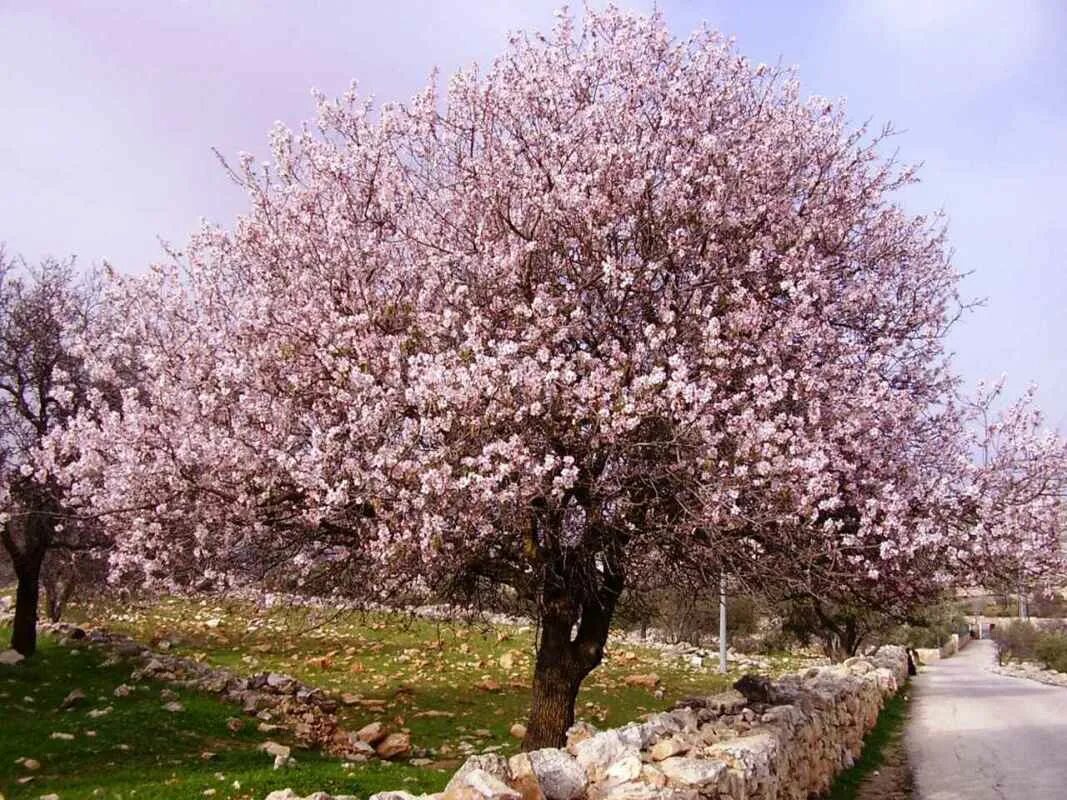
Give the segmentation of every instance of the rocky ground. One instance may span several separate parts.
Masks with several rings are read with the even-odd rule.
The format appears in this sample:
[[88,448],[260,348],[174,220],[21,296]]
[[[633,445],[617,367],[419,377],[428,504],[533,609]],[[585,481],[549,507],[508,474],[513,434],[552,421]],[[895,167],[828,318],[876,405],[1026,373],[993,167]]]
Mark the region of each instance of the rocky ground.
[[1032,662],[1013,662],[1001,664],[995,664],[990,668],[995,673],[1011,677],[1027,679],[1054,686],[1067,687],[1067,673],[1051,670]]
[[[413,757],[458,762],[475,752],[515,752],[527,708],[534,632],[528,625],[500,620],[475,624],[393,613],[376,613],[274,604],[271,608],[249,603],[170,599],[147,605],[118,607],[99,605],[74,609],[72,616],[88,626],[101,625],[151,646],[154,651],[229,670],[240,677],[276,673],[323,692],[339,703],[333,714],[345,731],[357,731],[379,722],[391,733],[410,733]],[[643,645],[621,637],[610,642],[604,663],[587,679],[579,699],[578,716],[598,726],[619,725],[688,696],[718,692],[746,671],[776,674],[815,661],[791,656],[749,657],[735,655],[730,676],[717,673],[717,654],[703,648],[647,640]]]

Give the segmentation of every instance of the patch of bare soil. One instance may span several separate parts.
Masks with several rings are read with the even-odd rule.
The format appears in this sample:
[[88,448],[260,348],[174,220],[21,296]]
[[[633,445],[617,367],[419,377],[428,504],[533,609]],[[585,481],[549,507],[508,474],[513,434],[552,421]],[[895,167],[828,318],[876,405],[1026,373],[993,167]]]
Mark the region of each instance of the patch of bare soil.
[[877,770],[868,775],[859,788],[855,796],[856,800],[913,800],[914,796],[913,776],[908,762],[906,750],[902,736],[898,733],[892,740],[885,745],[883,752],[883,762]]

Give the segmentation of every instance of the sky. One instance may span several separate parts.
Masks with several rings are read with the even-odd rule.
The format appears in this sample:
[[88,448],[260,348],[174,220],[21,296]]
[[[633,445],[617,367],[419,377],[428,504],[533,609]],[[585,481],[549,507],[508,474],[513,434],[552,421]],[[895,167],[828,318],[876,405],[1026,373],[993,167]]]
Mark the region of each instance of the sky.
[[[76,0],[0,0],[0,110],[0,242],[32,261],[46,255],[77,255],[82,265],[109,264],[132,273],[163,259],[160,240],[180,245],[203,217],[227,225],[247,204],[212,154],[266,153],[267,131],[277,120],[295,126],[313,115],[312,88],[338,95],[353,81],[381,102],[408,99],[436,66],[446,75],[459,67],[491,61],[514,29],[547,30],[562,0],[324,1],[152,0],[148,2],[80,2]],[[1060,0],[792,0],[661,0],[656,4],[676,34],[685,35],[704,22],[736,38],[739,51],[755,61],[797,66],[805,93],[846,100],[852,120],[895,124],[900,158],[923,164],[922,181],[902,198],[915,213],[945,209],[965,298],[985,302],[958,324],[949,338],[961,375],[970,383],[1007,376],[1008,392],[1019,393],[1032,381],[1051,424],[1067,431],[1067,380],[1063,344],[1067,336],[1067,276],[1061,259],[1067,244],[1067,47],[1067,4]],[[622,0],[619,5],[644,11],[654,7],[650,0]]]

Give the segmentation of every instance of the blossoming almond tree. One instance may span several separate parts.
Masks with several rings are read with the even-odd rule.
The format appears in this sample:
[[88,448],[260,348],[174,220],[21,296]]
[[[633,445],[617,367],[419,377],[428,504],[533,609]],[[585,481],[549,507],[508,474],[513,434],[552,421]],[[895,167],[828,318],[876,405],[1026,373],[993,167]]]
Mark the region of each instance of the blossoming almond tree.
[[[930,417],[932,437],[925,443],[894,438],[894,454],[906,454],[890,483],[896,495],[909,497],[896,519],[910,520],[911,536],[888,535],[882,526],[872,526],[869,537],[843,536],[837,546],[808,556],[822,567],[811,572],[816,579],[794,588],[798,607],[824,622],[824,630],[840,647],[840,655],[853,655],[865,632],[864,625],[909,622],[962,586],[1009,587],[1009,591],[1061,584],[1066,573],[1062,540],[1067,509],[1067,441],[1046,427],[1034,403],[1034,390],[999,410],[993,407],[1003,403],[1001,384],[981,388],[974,400],[956,400]],[[764,582],[764,590],[784,584],[778,574]],[[909,425],[914,434],[922,427]]]
[[541,626],[525,748],[561,744],[583,679],[600,662],[619,593],[665,582],[716,582],[721,571],[755,581],[773,570],[798,585],[859,574],[871,581],[896,558],[955,534],[939,500],[949,491],[923,461],[943,448],[935,410],[949,403],[954,386],[941,346],[958,304],[940,220],[906,215],[892,199],[913,175],[879,154],[885,135],[850,129],[838,104],[801,98],[793,74],[749,64],[713,31],[674,40],[661,19],[591,11],[580,28],[565,13],[549,37],[516,35],[491,69],[459,72],[441,95],[434,84],[408,105],[373,109],[353,93],[337,103],[321,99],[319,121],[298,132],[275,130],[271,167],[244,158],[233,174],[249,191],[251,209],[230,231],[206,226],[180,257],[184,266],[124,286],[127,328],[100,363],[135,361],[143,378],[116,402],[100,403],[66,434],[63,472],[87,507],[145,509],[123,518],[117,564],[162,577],[188,562],[235,574],[264,557],[309,576],[333,564],[354,570],[356,591],[414,579],[436,592],[468,599],[507,585],[535,611]]
[[1003,386],[1001,382],[982,387],[967,412],[973,422],[968,445],[976,455],[971,464],[962,518],[974,521],[959,555],[975,585],[1002,585],[1017,590],[1030,590],[1042,583],[1061,581],[1066,574],[1062,538],[1067,518],[1067,441],[1049,428],[1035,402],[1035,388],[1031,388],[1024,396],[998,410],[993,407],[1002,399]]
[[12,632],[12,647],[27,657],[35,652],[42,569],[50,552],[82,553],[101,543],[93,525],[68,519],[65,492],[53,473],[39,467],[39,461],[47,438],[66,424],[86,402],[87,381],[78,342],[97,323],[97,294],[94,279],[77,275],[73,262],[48,259],[33,267],[5,256],[0,247],[0,542],[11,561],[17,580],[15,613]]

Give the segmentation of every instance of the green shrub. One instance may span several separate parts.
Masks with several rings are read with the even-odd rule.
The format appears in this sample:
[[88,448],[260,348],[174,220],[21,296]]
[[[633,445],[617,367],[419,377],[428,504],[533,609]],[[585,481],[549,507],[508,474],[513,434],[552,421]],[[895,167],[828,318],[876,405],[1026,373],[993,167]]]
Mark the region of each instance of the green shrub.
[[1067,636],[1059,632],[1048,632],[1041,634],[1038,638],[1034,649],[1034,653],[1038,661],[1043,664],[1046,668],[1063,672],[1067,672]]
[[992,638],[997,642],[999,656],[1002,663],[1005,659],[1032,660],[1036,658],[1036,647],[1042,635],[1042,631],[1030,622],[1016,621],[1006,625],[998,625],[992,629]]
[[772,655],[790,652],[800,644],[795,635],[776,626],[757,639],[756,652],[762,655]]
[[910,624],[902,624],[889,631],[884,638],[887,643],[902,645],[915,648],[939,648],[948,642],[953,634],[958,634],[962,639],[968,635],[970,628],[968,620],[960,611],[959,607],[952,603],[939,603],[915,610]]

